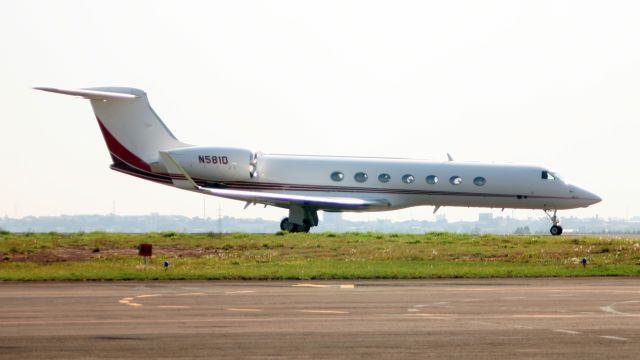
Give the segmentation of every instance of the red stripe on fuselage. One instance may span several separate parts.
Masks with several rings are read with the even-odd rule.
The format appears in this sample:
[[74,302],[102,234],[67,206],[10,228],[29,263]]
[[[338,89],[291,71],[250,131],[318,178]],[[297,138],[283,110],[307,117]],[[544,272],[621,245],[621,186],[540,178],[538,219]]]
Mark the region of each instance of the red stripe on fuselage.
[[[222,182],[197,178],[193,178],[200,186],[204,186],[208,182],[219,183],[224,188],[236,190],[281,191],[338,192],[363,193],[393,194],[402,195],[476,196],[487,197],[513,197],[518,196],[513,194],[503,194],[445,191],[434,191],[414,189],[400,189],[356,187],[323,185],[277,183],[269,182],[260,182],[240,181]],[[167,184],[171,184],[171,179],[186,180],[186,176],[182,174],[161,174],[152,172],[150,165],[123,146],[109,131],[97,116],[96,118],[108,148],[114,158],[114,165],[111,169],[148,180]],[[530,195],[526,198],[547,199],[569,199],[568,197],[556,196],[538,196]],[[124,165],[117,164],[124,161]]]
[[150,165],[141,159],[126,148],[114,137],[104,125],[98,117],[96,117],[100,128],[108,148],[110,152],[133,167],[143,170],[151,172],[151,168]]

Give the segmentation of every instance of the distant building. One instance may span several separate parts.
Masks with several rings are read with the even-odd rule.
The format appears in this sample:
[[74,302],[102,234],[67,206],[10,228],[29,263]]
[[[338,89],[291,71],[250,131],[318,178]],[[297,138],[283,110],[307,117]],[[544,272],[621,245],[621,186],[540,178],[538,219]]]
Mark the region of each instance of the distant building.
[[436,215],[435,222],[439,224],[444,224],[448,223],[448,221],[445,214],[438,214],[440,215]]
[[488,222],[493,220],[493,214],[491,213],[479,213],[478,217],[478,221],[481,222]]
[[[178,215],[163,215],[155,213],[148,215],[71,215],[14,218],[0,217],[0,229],[13,232],[75,232],[82,231],[138,232],[170,231],[203,233],[212,232],[274,233],[279,231],[279,221],[225,217],[217,219],[195,217],[191,218]],[[315,232],[337,232],[352,231],[367,232],[376,231],[392,233],[423,233],[437,231],[444,231],[464,233],[527,234],[548,234],[549,219],[545,217],[525,219],[517,219],[510,217],[494,216],[489,213],[479,214],[478,221],[463,221],[449,222],[444,214],[436,215],[435,221],[417,220],[394,221],[388,220],[351,221],[343,218],[343,213],[323,213],[323,220]],[[567,229],[572,229],[574,233],[640,234],[640,218],[622,219],[583,218],[567,217],[562,219]]]

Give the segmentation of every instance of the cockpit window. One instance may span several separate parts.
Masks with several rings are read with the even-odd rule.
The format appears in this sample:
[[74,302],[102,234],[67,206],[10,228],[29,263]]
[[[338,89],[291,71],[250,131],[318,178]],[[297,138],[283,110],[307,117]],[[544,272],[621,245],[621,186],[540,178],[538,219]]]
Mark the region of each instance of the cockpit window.
[[556,173],[551,172],[546,170],[543,170],[541,176],[542,179],[547,180],[561,180],[560,176]]

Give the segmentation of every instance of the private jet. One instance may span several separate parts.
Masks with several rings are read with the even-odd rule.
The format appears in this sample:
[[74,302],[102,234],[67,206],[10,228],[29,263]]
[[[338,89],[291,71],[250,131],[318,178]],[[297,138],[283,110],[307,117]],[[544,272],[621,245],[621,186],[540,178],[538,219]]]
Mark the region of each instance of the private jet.
[[558,174],[544,167],[525,165],[458,162],[448,155],[447,161],[430,161],[414,159],[270,154],[244,148],[212,146],[196,146],[179,141],[165,125],[151,107],[145,92],[139,89],[122,87],[101,87],[81,89],[63,89],[47,87],[38,87],[34,89],[89,99],[113,162],[109,168],[129,175],[190,191],[243,201],[247,205],[260,204],[288,209],[288,216],[281,221],[280,229],[290,232],[306,232],[319,224],[318,211],[343,212],[387,211],[425,205],[434,206],[434,214],[441,206],[528,209],[541,209],[548,215],[552,223],[550,234],[561,235],[563,231],[557,214],[558,210],[585,207],[600,202],[601,198],[593,193],[564,181]]

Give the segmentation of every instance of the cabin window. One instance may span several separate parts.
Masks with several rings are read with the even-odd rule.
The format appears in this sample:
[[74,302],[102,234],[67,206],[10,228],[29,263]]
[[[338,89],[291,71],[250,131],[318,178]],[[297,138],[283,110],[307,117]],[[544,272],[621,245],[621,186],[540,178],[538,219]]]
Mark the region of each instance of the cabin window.
[[462,178],[459,176],[452,176],[449,180],[449,182],[453,185],[458,185],[462,184]]
[[415,177],[414,176],[410,174],[407,174],[402,177],[402,181],[407,184],[410,184],[414,182],[415,181]]
[[437,184],[438,180],[438,177],[434,175],[430,175],[425,178],[426,182],[427,183],[433,185]]
[[483,177],[479,176],[474,178],[473,183],[477,186],[484,186],[486,183],[486,179]]
[[382,183],[386,183],[390,181],[391,177],[390,175],[386,173],[383,173],[378,176],[378,180]]
[[339,171],[332,172],[330,176],[332,180],[338,182],[338,181],[342,181],[344,179],[344,175],[343,173]]
[[366,173],[362,172],[359,172],[354,175],[354,180],[360,183],[363,183],[367,181],[368,180],[368,176]]

